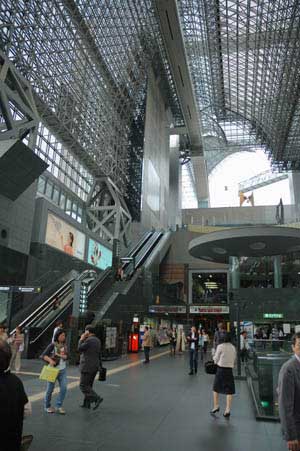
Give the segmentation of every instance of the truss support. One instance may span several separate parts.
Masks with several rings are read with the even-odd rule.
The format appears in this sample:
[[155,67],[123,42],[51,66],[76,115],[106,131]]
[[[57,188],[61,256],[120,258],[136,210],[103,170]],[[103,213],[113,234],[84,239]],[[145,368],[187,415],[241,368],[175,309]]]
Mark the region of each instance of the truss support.
[[92,232],[109,241],[113,244],[114,240],[117,240],[127,246],[128,242],[128,235],[132,219],[126,204],[120,192],[114,183],[107,177],[101,177],[96,179],[87,200],[87,210],[86,208],[87,223],[88,227]]
[[0,49],[0,115],[1,119],[0,124],[0,141],[24,139],[27,135],[34,131],[39,122],[39,118],[33,97],[30,84],[23,78],[2,51]]

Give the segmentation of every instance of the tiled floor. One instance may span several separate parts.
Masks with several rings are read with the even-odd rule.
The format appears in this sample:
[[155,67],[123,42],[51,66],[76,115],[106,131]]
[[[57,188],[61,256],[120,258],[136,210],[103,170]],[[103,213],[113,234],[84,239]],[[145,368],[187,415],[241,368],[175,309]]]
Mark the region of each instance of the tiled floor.
[[[174,359],[168,355],[154,360],[148,365],[138,365],[110,376],[105,383],[97,382],[95,386],[97,391],[103,395],[104,401],[97,411],[86,411],[79,407],[82,397],[78,387],[68,391],[65,403],[67,416],[48,415],[43,412],[42,399],[33,403],[33,415],[24,422],[24,433],[32,433],[34,437],[32,451],[124,451],[132,451],[140,449],[144,451],[175,451],[206,451],[215,450],[238,451],[262,450],[284,451],[286,446],[281,437],[279,424],[256,422],[254,416],[246,382],[236,381],[237,394],[234,400],[231,419],[226,421],[221,414],[213,418],[209,413],[212,401],[211,390],[213,376],[206,375],[201,367],[197,376],[188,376],[187,356],[178,356]],[[29,395],[44,391],[44,383],[31,376],[21,376]],[[24,370],[38,372],[41,363],[26,361]],[[129,361],[121,360],[105,364],[110,369],[123,365]],[[69,375],[75,376],[79,373],[76,368],[69,368]],[[132,361],[143,358],[140,354],[130,357]],[[221,405],[224,409],[224,398]]]

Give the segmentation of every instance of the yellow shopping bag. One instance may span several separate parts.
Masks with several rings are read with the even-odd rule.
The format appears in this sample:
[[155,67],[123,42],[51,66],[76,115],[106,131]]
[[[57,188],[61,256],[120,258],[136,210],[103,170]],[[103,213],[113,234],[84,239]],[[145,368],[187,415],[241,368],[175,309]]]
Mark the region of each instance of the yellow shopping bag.
[[39,379],[54,383],[55,382],[59,372],[59,369],[56,368],[49,365],[45,365],[43,368],[39,377]]

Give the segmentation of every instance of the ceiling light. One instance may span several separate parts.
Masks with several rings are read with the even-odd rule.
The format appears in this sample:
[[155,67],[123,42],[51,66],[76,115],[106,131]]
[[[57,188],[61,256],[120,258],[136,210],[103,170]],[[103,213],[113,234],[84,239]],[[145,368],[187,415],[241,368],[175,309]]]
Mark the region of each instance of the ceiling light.
[[265,248],[266,247],[266,243],[262,242],[255,242],[249,245],[250,250],[251,249],[254,250],[261,250]]

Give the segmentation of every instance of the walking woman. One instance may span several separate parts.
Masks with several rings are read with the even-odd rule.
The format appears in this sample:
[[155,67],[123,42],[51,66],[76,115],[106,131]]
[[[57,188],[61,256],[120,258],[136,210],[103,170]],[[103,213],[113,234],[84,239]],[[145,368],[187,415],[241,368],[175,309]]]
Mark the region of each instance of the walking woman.
[[209,341],[209,336],[207,332],[203,329],[202,331],[203,341],[203,351],[205,356],[207,353],[207,349],[210,339]]
[[224,342],[218,345],[215,353],[213,358],[215,363],[217,366],[217,370],[214,381],[213,388],[213,401],[214,405],[212,411],[211,409],[211,414],[214,414],[220,411],[219,400],[219,394],[226,394],[226,408],[223,416],[228,419],[230,416],[231,407],[233,394],[235,394],[235,387],[233,374],[232,370],[234,366],[236,358],[236,351],[235,347],[231,343],[231,339],[230,334],[226,333],[224,336]]
[[170,355],[175,357],[176,350],[177,336],[177,331],[175,327],[173,327],[169,334],[170,344]]
[[20,327],[16,327],[16,330],[14,335],[9,339],[12,353],[12,355],[10,363],[10,367],[11,371],[13,368],[13,364],[15,365],[15,369],[17,373],[19,373],[21,368],[21,353],[23,352],[24,348],[24,336]]
[[47,387],[45,396],[44,401],[44,408],[47,413],[52,413],[56,412],[62,415],[66,413],[63,407],[63,403],[66,395],[67,387],[66,362],[68,355],[66,345],[66,335],[65,330],[59,329],[56,334],[54,338],[54,342],[50,343],[41,356],[44,361],[48,362],[51,366],[56,367],[59,371],[57,378],[59,384],[60,390],[59,394],[56,401],[56,410],[51,405],[51,400],[53,391],[55,386],[55,382],[47,382]]

